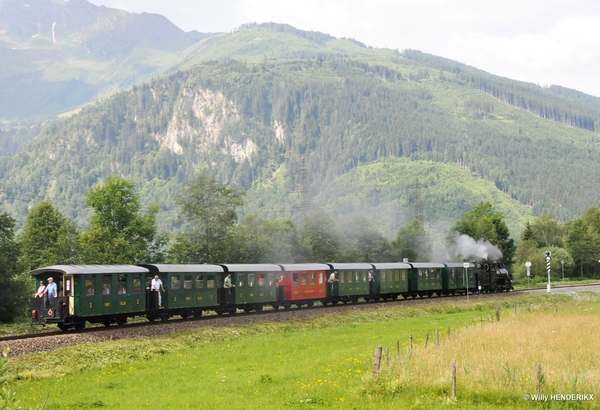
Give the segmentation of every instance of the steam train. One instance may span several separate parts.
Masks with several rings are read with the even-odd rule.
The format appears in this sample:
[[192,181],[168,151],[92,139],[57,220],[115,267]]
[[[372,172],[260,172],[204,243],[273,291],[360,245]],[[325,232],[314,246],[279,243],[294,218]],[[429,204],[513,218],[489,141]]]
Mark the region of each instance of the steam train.
[[[86,323],[95,323],[123,325],[130,318],[144,316],[150,321],[158,319],[165,321],[174,316],[199,317],[206,311],[233,314],[240,310],[261,312],[267,305],[275,309],[307,306],[312,307],[317,301],[326,306],[341,303],[356,303],[361,299],[368,302],[396,299],[401,296],[405,298],[440,296],[464,293],[509,291],[513,289],[512,276],[499,260],[465,263],[337,263],[278,264],[220,264],[186,265],[152,264],[130,265],[55,265],[34,270],[29,273],[36,278],[36,285],[52,277],[58,288],[58,297],[50,299],[37,297],[30,300],[30,316],[32,325],[56,324],[63,331],[73,328],[79,330],[84,328]],[[151,290],[151,281],[157,275],[164,284],[164,293]],[[231,273],[232,288],[224,288],[224,278]]]

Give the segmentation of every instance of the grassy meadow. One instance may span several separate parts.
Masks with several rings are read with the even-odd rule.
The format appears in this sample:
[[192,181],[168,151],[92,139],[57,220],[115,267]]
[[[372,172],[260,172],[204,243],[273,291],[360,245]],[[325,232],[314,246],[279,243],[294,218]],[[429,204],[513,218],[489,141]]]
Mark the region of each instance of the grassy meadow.
[[[266,322],[227,328],[206,328],[165,336],[66,347],[50,353],[38,353],[12,360],[8,370],[9,384],[16,392],[25,408],[40,406],[48,396],[47,409],[97,408],[126,409],[156,408],[171,409],[274,409],[291,408],[357,409],[518,408],[597,408],[600,398],[592,402],[525,401],[523,395],[536,393],[536,365],[542,364],[542,394],[600,394],[600,352],[597,348],[600,335],[600,314],[599,295],[587,292],[574,297],[563,295],[535,295],[479,301],[474,297],[470,303],[453,301],[417,307],[402,306],[368,311],[348,311],[335,315],[327,313],[314,318],[282,323]],[[374,382],[372,375],[375,346],[389,347],[389,366],[384,354],[380,375]],[[451,399],[451,361],[457,362],[457,398]],[[500,308],[501,322],[490,322],[496,308]],[[440,345],[435,344],[435,329],[440,329]],[[408,337],[413,334],[413,349],[409,352]],[[427,331],[430,335],[428,347],[424,347]],[[400,346],[400,355],[396,352],[397,340]]]

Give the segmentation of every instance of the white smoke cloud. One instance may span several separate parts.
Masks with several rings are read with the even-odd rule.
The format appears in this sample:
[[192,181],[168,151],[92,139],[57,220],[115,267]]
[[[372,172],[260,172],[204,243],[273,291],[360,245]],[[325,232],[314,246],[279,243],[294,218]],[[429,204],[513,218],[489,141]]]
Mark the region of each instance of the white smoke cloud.
[[499,249],[488,241],[484,241],[482,238],[476,241],[471,237],[467,235],[460,235],[456,240],[456,247],[454,251],[454,254],[464,260],[474,259],[478,260],[483,259],[495,261],[501,259],[503,255]]

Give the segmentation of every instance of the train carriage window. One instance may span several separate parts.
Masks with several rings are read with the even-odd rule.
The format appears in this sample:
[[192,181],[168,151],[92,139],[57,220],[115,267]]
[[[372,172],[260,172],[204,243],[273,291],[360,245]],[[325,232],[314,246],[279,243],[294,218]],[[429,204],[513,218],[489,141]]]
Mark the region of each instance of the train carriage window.
[[[215,287],[215,276],[213,275],[208,275],[207,278],[206,285],[207,289],[214,289]],[[202,276],[199,277],[202,278]]]
[[310,277],[310,284],[313,285],[316,283],[316,277],[315,279],[316,274],[313,272],[311,272]]
[[125,274],[120,274],[118,278],[118,294],[124,295],[122,294],[127,294],[127,275]]
[[145,276],[146,286],[146,290],[150,290],[151,288],[151,284],[152,276],[148,275]]
[[292,284],[296,286],[298,285],[298,273],[293,273],[292,278]]
[[386,271],[382,270],[380,276],[380,280],[383,282],[387,281],[386,280]]
[[171,278],[171,290],[179,290],[181,285],[180,282],[180,276],[178,275],[173,275]]
[[304,272],[300,275],[302,275],[302,285],[306,285],[307,283],[306,272]]
[[248,287],[254,287],[255,285],[255,274],[248,274]]
[[400,281],[400,271],[396,271],[394,272],[395,274],[395,279],[396,281]]
[[319,272],[319,284],[323,284],[324,282],[324,276],[323,272]]
[[94,280],[92,279],[87,279],[85,280],[86,294],[88,296],[94,296],[95,294]]
[[142,292],[142,281],[141,274],[134,274],[133,279],[133,294],[141,294]]
[[237,277],[238,283],[237,287],[242,288],[245,286],[245,275],[243,274],[238,274]]
[[258,274],[258,286],[260,287],[264,287],[264,274]]
[[187,290],[192,289],[192,276],[190,275],[185,275],[184,278],[184,289]]
[[102,282],[102,294],[105,295],[110,295],[111,293],[111,288],[112,276],[110,275],[103,275]]
[[363,271],[361,274],[362,282],[367,282],[367,272]]
[[204,287],[204,277],[203,275],[200,275],[196,276],[196,281],[195,279],[196,285],[196,289],[203,289]]
[[267,274],[269,286],[273,286],[273,285],[275,282],[275,273],[269,273]]
[[348,283],[352,283],[353,281],[353,272],[349,271],[351,272],[346,272],[346,279]]
[[405,281],[406,279],[406,271],[403,270],[402,273],[402,281]]
[[419,278],[422,278],[423,276],[423,271],[419,269],[418,272]]
[[355,281],[356,283],[360,283],[360,273],[361,272],[357,271],[355,273]]

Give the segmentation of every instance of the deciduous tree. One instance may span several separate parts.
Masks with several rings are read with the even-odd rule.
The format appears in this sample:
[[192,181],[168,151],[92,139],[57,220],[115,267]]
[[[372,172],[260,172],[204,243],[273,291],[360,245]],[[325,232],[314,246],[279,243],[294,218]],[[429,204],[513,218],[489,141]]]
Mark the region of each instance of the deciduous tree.
[[178,221],[183,230],[176,237],[170,252],[170,257],[173,262],[184,263],[204,263],[229,262],[236,259],[233,247],[232,228],[237,218],[236,209],[243,205],[243,193],[233,188],[220,185],[206,170],[201,170],[193,179],[186,181],[176,200],[180,209]]
[[22,251],[22,255],[19,264],[21,271],[29,271],[40,267],[58,264],[69,264],[76,263],[78,255],[78,233],[74,221],[64,217],[49,201],[44,200],[32,208],[27,217],[26,222],[17,238]]
[[81,234],[81,249],[82,261],[89,263],[120,263],[159,262],[163,261],[162,249],[167,241],[166,235],[159,234],[155,219],[159,210],[159,204],[151,205],[146,215],[140,214],[139,194],[135,194],[134,183],[118,176],[111,176],[107,180],[105,185],[99,184],[95,187],[90,188],[86,196],[86,205],[93,207],[95,211],[90,223],[90,229]]

